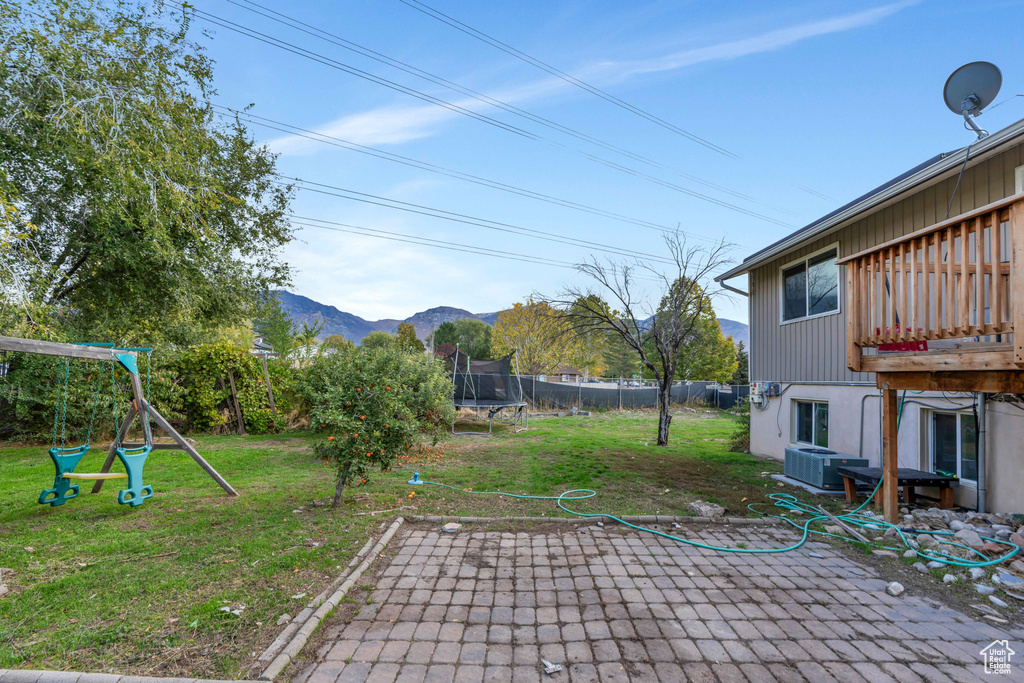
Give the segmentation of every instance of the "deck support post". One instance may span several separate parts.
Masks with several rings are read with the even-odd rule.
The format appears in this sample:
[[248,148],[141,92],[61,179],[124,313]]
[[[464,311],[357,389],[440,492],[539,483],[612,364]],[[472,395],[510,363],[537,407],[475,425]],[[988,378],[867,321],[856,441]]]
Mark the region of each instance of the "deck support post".
[[881,490],[882,504],[885,521],[894,525],[898,520],[898,409],[897,392],[886,383],[883,387],[882,406],[883,452],[883,480]]

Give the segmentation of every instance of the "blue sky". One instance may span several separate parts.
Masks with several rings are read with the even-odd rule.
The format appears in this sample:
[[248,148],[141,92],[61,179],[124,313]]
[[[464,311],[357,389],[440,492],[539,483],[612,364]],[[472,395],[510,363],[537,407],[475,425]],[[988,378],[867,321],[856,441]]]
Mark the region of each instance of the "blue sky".
[[[428,0],[429,5],[735,154],[728,157],[600,99],[394,0],[354,0],[285,3],[263,0],[259,4],[657,163],[655,167],[527,121],[262,17],[224,0],[195,0],[195,7],[545,138],[537,142],[197,20],[215,67],[216,103],[235,108],[253,105],[254,114],[397,154],[659,225],[681,227],[698,244],[725,237],[737,261],[931,155],[966,145],[972,138],[942,103],[941,88],[950,71],[968,61],[987,60],[1002,66],[1005,81],[996,106],[978,120],[994,131],[1024,116],[1024,97],[1002,100],[1024,90],[1024,46],[1007,28],[1024,18],[1020,2],[769,3],[535,1],[510,3]],[[295,270],[293,291],[370,319],[402,318],[435,305],[451,305],[477,312],[497,311],[536,292],[554,294],[566,284],[586,280],[568,268],[487,257],[305,227],[284,253]],[[253,134],[279,154],[280,173],[328,185],[643,253],[664,253],[658,230],[561,207],[255,126]],[[296,215],[569,263],[607,254],[300,190],[293,206]],[[596,163],[581,151],[743,209],[737,211]],[[719,316],[747,321],[746,300],[718,300]]]

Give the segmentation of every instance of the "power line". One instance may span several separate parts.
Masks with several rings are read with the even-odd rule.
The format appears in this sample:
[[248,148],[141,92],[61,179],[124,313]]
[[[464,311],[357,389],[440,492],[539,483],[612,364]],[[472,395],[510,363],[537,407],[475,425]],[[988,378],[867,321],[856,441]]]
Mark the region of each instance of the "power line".
[[[576,271],[579,264],[523,254],[509,254],[507,251],[467,245],[455,246],[448,242],[401,233],[315,218],[305,218],[293,216],[290,223],[301,227],[316,228],[338,232],[377,238],[389,241],[401,242],[434,248],[479,255],[502,259],[563,268]],[[658,278],[638,276],[633,279],[662,283]],[[312,221],[315,223],[304,223],[300,221]]]
[[347,73],[354,76],[449,110],[530,139],[540,139],[537,135],[455,104],[413,89],[295,45],[193,7],[192,11],[205,21],[286,51]]
[[431,72],[420,69],[412,65],[361,45],[250,0],[244,0],[245,4],[231,0],[224,1],[319,39],[435,84],[451,89],[478,101],[498,108],[544,126],[656,168],[667,171],[693,182],[756,204],[760,203],[779,211],[792,213],[786,209],[761,202],[752,196],[680,170],[551,120],[496,98],[451,81]]
[[221,105],[214,104],[214,106],[232,113],[255,125],[364,154],[374,157],[487,187],[631,224],[666,231],[673,231],[671,227],[640,219],[634,218],[595,207],[467,173],[339,138],[261,116]]
[[[712,150],[734,159],[739,159],[739,156],[701,137],[682,129],[619,98],[556,68],[456,19],[417,0],[398,0],[404,4],[453,28],[492,46],[512,56],[620,107]],[[788,184],[816,197],[832,202],[837,200],[814,189],[795,183]]]
[[216,25],[325,65],[442,107],[527,138],[576,153],[594,162],[706,202],[789,229],[796,226],[700,192],[695,191],[589,153],[571,148],[538,135],[501,122],[490,117],[376,76],[316,53],[221,18],[204,11],[192,8],[194,12],[204,15],[199,18]]
[[494,47],[520,60],[530,64],[573,85],[660,126],[722,155],[734,158],[738,156],[714,143],[683,129],[604,91],[525,53],[497,39],[455,19],[417,0],[398,0],[414,9]]
[[504,251],[472,246],[454,246],[449,243],[438,240],[342,223],[311,218],[301,219],[330,224],[322,225],[303,223],[295,220],[289,221],[294,225],[315,228],[371,237],[392,241],[402,242],[459,252],[469,253],[516,261],[552,266],[575,270],[575,264],[545,258],[526,255],[511,255]]
[[[280,174],[275,174],[280,178],[299,183],[302,189],[327,195],[450,221],[468,225],[472,225],[492,230],[531,237],[537,239],[593,249],[613,254],[639,257],[667,263],[671,259],[644,252],[574,238],[547,231],[538,230],[458,213],[361,192],[317,182],[309,181]],[[332,192],[318,188],[326,188],[337,191]]]

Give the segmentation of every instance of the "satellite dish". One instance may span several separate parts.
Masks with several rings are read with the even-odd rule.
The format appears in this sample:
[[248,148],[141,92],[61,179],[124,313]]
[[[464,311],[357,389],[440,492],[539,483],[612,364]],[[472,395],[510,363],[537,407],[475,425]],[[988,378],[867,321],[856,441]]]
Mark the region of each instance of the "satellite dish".
[[987,132],[978,127],[972,118],[981,114],[983,109],[993,102],[1000,89],[1003,78],[998,67],[989,62],[977,61],[960,67],[950,75],[945,84],[943,94],[946,105],[954,114],[963,115],[966,124],[977,133],[979,140],[988,136]]

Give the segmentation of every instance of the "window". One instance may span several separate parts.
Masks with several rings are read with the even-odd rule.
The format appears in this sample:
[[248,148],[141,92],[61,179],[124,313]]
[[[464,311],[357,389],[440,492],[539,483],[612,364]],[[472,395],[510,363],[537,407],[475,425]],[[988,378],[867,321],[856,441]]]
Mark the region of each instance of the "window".
[[977,475],[976,421],[973,414],[965,413],[932,413],[932,471],[955,475],[964,480],[976,481]]
[[795,401],[795,442],[826,448],[828,447],[828,402]]
[[787,321],[839,311],[839,282],[837,265],[838,247],[833,247],[783,268],[782,272],[783,286],[782,300],[783,321]]

